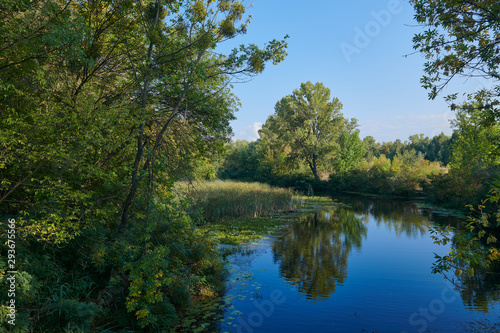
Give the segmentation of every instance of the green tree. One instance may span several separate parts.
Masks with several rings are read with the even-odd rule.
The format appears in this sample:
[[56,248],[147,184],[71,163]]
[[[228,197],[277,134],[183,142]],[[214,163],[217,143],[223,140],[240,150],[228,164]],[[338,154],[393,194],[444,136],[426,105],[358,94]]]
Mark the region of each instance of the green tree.
[[[434,272],[444,272],[453,268],[458,281],[465,274],[463,281],[471,278],[477,282],[477,286],[486,285],[481,277],[476,278],[476,268],[491,268],[491,261],[498,261],[497,243],[498,223],[495,219],[498,213],[498,182],[494,182],[489,195],[485,194],[485,181],[498,177],[498,123],[500,114],[498,109],[500,92],[499,78],[500,28],[500,5],[499,1],[485,0],[461,1],[411,0],[416,12],[415,19],[428,28],[425,32],[415,35],[413,40],[415,49],[423,53],[428,60],[425,66],[425,74],[421,80],[424,88],[429,89],[429,98],[434,99],[454,77],[482,77],[488,80],[490,87],[469,94],[465,103],[452,104],[452,109],[458,109],[452,151],[450,175],[445,176],[443,183],[450,187],[469,203],[474,202],[479,206],[472,214],[464,232],[457,232],[454,237],[449,237],[448,230],[437,230],[436,242],[443,245],[452,240],[457,244],[447,256],[437,257]],[[446,97],[448,101],[456,100],[458,93]],[[486,211],[491,203],[492,214]]]
[[438,161],[447,166],[450,162],[450,157],[451,153],[450,146],[453,139],[442,132],[438,135],[434,136],[429,144],[426,154],[426,158],[430,161]]
[[274,134],[278,142],[289,149],[289,156],[292,160],[297,159],[306,163],[310,169],[315,179],[319,180],[321,171],[330,171],[334,158],[338,155],[340,148],[338,140],[342,132],[348,129],[348,122],[341,113],[342,105],[338,98],[331,98],[330,90],[321,83],[306,82],[301,84],[299,89],[294,90],[292,94],[281,99],[275,106],[275,113],[269,117],[263,127],[262,132],[270,132]]
[[340,150],[338,155],[334,162],[335,164],[335,171],[341,174],[343,174],[353,169],[357,166],[361,159],[365,154],[365,150],[364,143],[359,137],[359,129],[351,132],[347,131],[342,132],[339,138],[339,142]]
[[[119,179],[127,174],[117,165],[125,160],[129,151],[123,149],[120,158],[116,158],[114,151],[126,147],[127,137],[133,124],[128,94],[132,87],[127,80],[122,79],[128,68],[119,36],[123,28],[134,30],[134,20],[129,16],[119,23],[120,13],[108,2],[90,2],[38,1],[1,3],[11,11],[2,11],[2,54],[0,67],[1,113],[0,136],[2,180],[0,186],[0,201],[5,213],[17,215],[22,212],[19,218],[19,232],[50,243],[63,243],[75,237],[84,229],[92,226],[103,218],[113,218],[122,188]],[[95,214],[106,205],[108,215]]]
[[363,139],[363,142],[365,151],[365,155],[364,157],[369,161],[370,161],[375,157],[376,157],[380,156],[380,152],[381,146],[379,142],[378,144],[372,136],[368,136]]
[[[416,34],[413,40],[415,49],[424,54],[428,61],[425,65],[425,74],[421,81],[424,87],[430,90],[429,95],[433,100],[453,78],[457,76],[471,77],[476,76],[482,76],[492,80],[495,85],[500,77],[498,67],[500,63],[498,59],[500,34],[500,5],[497,1],[487,0],[460,1],[454,0],[441,1],[435,0],[410,0],[416,12],[415,17],[416,21],[428,28],[425,32]],[[486,94],[494,97],[498,96],[499,86],[497,85]],[[493,100],[488,106],[499,104]],[[478,92],[479,96],[486,92]],[[488,107],[490,111],[498,112]]]
[[213,50],[223,42],[245,33],[250,20],[244,20],[245,7],[240,1],[190,1],[185,3],[156,0],[145,3],[138,38],[146,40],[145,47],[137,49],[136,53],[128,52],[129,63],[134,70],[133,77],[136,87],[137,119],[138,123],[134,132],[136,142],[135,155],[128,193],[123,204],[120,231],[124,232],[130,221],[130,210],[141,181],[145,180],[150,192],[157,164],[161,165],[168,156],[159,159],[165,142],[164,138],[176,122],[185,123],[192,128],[188,132],[199,132],[194,137],[192,148],[201,147],[208,141],[204,138],[217,138],[216,143],[229,135],[229,122],[235,109],[234,100],[228,92],[227,86],[235,76],[255,75],[263,71],[267,61],[278,63],[284,58],[286,43],[282,41],[271,41],[264,50],[255,45],[243,46],[234,50],[228,55],[213,56]]
[[383,142],[380,149],[381,153],[382,154],[387,155],[385,156],[391,160],[398,154],[401,154],[404,150],[406,146],[406,143],[404,143],[399,139],[397,139],[393,142]]
[[409,138],[410,142],[409,141],[408,148],[411,149],[415,149],[415,151],[419,152],[425,155],[427,154],[428,148],[429,145],[431,140],[423,134],[417,135],[416,133],[415,135],[411,135]]
[[257,150],[258,142],[248,142],[244,140],[237,140],[232,142],[228,152],[225,158],[222,166],[219,172],[219,176],[224,179],[256,180],[260,162],[260,157]]
[[[16,304],[21,326],[41,330],[88,330],[92,327],[139,327],[160,330],[175,326],[179,319],[176,313],[189,307],[192,294],[202,286],[215,286],[218,282],[210,279],[221,267],[214,242],[199,235],[184,210],[186,206],[172,195],[172,180],[179,176],[180,164],[195,166],[222,149],[230,133],[229,123],[239,103],[228,87],[236,80],[261,73],[268,62],[279,63],[286,54],[286,42],[273,40],[263,48],[253,45],[241,46],[225,55],[214,53],[217,46],[246,32],[245,6],[239,1],[102,0],[82,1],[47,0],[43,1],[3,1],[0,5],[0,201],[2,213],[16,218],[19,238],[17,249],[25,260],[18,270],[23,279],[23,292]],[[6,252],[2,246],[0,285],[5,288]],[[108,310],[112,308],[120,315],[110,318]],[[0,317],[5,318],[5,307],[0,307]]]

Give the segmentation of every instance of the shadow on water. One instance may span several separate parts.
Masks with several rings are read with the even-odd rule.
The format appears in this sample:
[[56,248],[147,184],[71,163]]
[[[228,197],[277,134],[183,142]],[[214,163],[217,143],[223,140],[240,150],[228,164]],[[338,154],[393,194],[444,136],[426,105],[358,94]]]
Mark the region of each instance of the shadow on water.
[[333,209],[322,210],[306,220],[292,225],[289,230],[275,241],[272,247],[275,263],[279,263],[281,276],[290,283],[297,286],[299,291],[305,294],[311,299],[326,298],[334,292],[337,284],[342,284],[347,276],[347,260],[353,248],[361,248],[362,238],[366,236],[367,229],[364,221],[349,209],[342,207]]

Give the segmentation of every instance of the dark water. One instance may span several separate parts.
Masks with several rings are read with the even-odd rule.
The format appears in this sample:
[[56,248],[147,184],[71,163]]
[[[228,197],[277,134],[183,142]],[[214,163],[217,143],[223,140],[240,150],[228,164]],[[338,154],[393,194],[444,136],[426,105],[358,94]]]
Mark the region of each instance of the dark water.
[[500,313],[498,295],[489,293],[460,293],[442,275],[430,273],[435,254],[444,255],[449,247],[435,245],[429,235],[428,228],[436,223],[447,224],[458,224],[458,219],[423,210],[412,204],[393,201],[373,201],[350,198],[341,200],[350,206],[339,206],[325,207],[293,224],[279,237],[268,237],[250,247],[255,251],[250,255],[237,255],[232,258],[232,271],[230,285],[225,300],[227,304],[224,320],[220,324],[220,332],[497,332]]

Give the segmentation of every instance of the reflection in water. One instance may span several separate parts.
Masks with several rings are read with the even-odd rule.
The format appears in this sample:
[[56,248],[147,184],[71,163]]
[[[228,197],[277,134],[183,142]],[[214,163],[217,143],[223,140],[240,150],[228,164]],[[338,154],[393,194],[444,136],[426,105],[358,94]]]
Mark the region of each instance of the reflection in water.
[[[256,253],[249,256],[240,255],[239,272],[244,274],[243,278],[233,275],[236,286],[228,295],[232,307],[227,310],[221,331],[233,331],[236,326],[238,332],[421,332],[495,332],[487,329],[500,327],[500,323],[496,323],[500,314],[497,275],[477,272],[465,282],[461,291],[462,301],[450,290],[441,275],[430,274],[434,252],[444,255],[448,248],[433,243],[428,232],[428,227],[438,224],[460,227],[462,220],[448,216],[439,216],[437,211],[421,208],[411,203],[394,200],[379,200],[351,197],[340,199],[334,207],[323,207],[315,215],[291,225],[280,237],[272,237],[255,245]],[[276,303],[276,293],[281,295]],[[490,291],[481,291],[491,287]]]
[[[349,198],[350,207],[338,207],[322,210],[306,220],[295,224],[273,244],[274,261],[280,265],[280,274],[284,279],[297,286],[299,291],[305,294],[310,299],[328,298],[335,290],[337,284],[342,284],[347,277],[348,258],[353,248],[360,249],[363,237],[366,237],[367,231],[368,215],[378,226],[383,225],[398,236],[403,235],[411,238],[420,237],[427,233],[430,225],[434,223],[458,225],[457,218],[440,216],[428,211],[422,211],[418,206],[395,200],[362,200],[354,198]],[[498,274],[492,275],[478,269],[474,275],[465,279],[460,292],[465,305],[488,312],[489,304],[499,301],[500,293],[498,288],[499,278]]]
[[464,305],[477,310],[480,310],[486,313],[490,311],[490,308],[500,300],[499,279],[498,273],[484,270],[476,270],[472,277],[465,277],[461,283],[460,294]]
[[[463,302],[465,306],[487,313],[500,299],[500,263],[496,262],[492,262],[487,268],[480,265],[471,265],[465,261],[459,261],[457,267],[466,273],[470,265],[470,267],[474,268],[472,275],[463,274],[458,277],[454,276],[453,269],[445,274],[452,276],[451,281],[457,285]],[[459,245],[453,240],[453,247],[457,248]],[[459,230],[458,233],[466,233],[466,230]],[[487,248],[484,249],[484,254],[485,256],[488,252]]]
[[[360,200],[359,198],[351,197],[349,202],[355,212],[359,214],[372,215],[379,225],[384,222],[387,225],[399,235],[403,233],[410,237],[414,237],[426,233],[431,223],[455,226],[459,231],[463,225],[462,220],[449,216],[443,216],[430,210],[423,210],[416,206],[403,201],[393,200]],[[484,312],[488,312],[491,306],[500,300],[500,264],[496,264],[488,270],[482,268],[476,267],[474,274],[472,276],[464,277],[460,283],[460,279],[450,278],[453,283],[459,284],[459,291],[464,305]],[[464,265],[461,270],[466,271],[466,265]],[[453,276],[453,272],[449,272],[449,275]],[[456,247],[455,242],[451,246]]]
[[352,248],[361,248],[362,240],[366,235],[367,229],[363,220],[355,215],[353,211],[344,207],[339,207],[319,212],[305,222],[300,222],[295,224],[273,244],[274,261],[279,263],[281,276],[288,281],[298,286],[299,291],[306,294],[309,299],[316,300],[321,297],[326,298],[335,291],[336,284],[342,284],[347,276],[347,260]]
[[424,216],[418,207],[401,201],[393,200],[359,200],[351,199],[350,203],[352,207],[352,210],[359,214],[371,215],[378,225],[385,224],[391,231],[394,230],[395,234],[399,236],[403,234],[409,237],[415,237],[424,235],[427,232],[431,222],[430,221],[429,216]]

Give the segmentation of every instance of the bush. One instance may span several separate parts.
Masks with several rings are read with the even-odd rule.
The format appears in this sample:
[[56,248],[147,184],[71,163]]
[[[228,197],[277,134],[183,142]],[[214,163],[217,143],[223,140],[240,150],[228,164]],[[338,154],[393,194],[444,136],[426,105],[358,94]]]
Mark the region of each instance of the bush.
[[[111,241],[116,235],[116,230],[100,225],[84,231],[72,241],[56,246],[30,238],[16,240],[16,255],[22,259],[17,267],[16,326],[35,332],[99,332],[113,327],[113,331],[143,328],[154,331],[170,330],[180,324],[186,311],[197,304],[192,300],[203,299],[205,294],[215,296],[223,287],[224,269],[217,242],[194,227],[183,203],[178,201],[171,191],[167,190],[162,193],[151,206],[149,217],[136,213],[129,231],[120,236],[119,240]],[[1,247],[0,252],[0,300],[4,305],[8,302],[6,277],[7,265],[6,247]],[[0,309],[0,332],[8,328],[6,309],[3,305]],[[1,233],[7,232],[5,226]]]
[[446,168],[441,167],[440,163],[436,162],[430,162],[424,159],[422,155],[418,154],[414,151],[406,151],[401,154],[395,155],[392,161],[384,155],[375,158],[370,162],[365,161],[359,164],[357,168],[342,174],[334,174],[330,176],[330,185],[334,191],[346,191],[375,194],[385,194],[409,197],[410,196],[421,194],[424,185],[429,183],[431,178],[446,172]]

